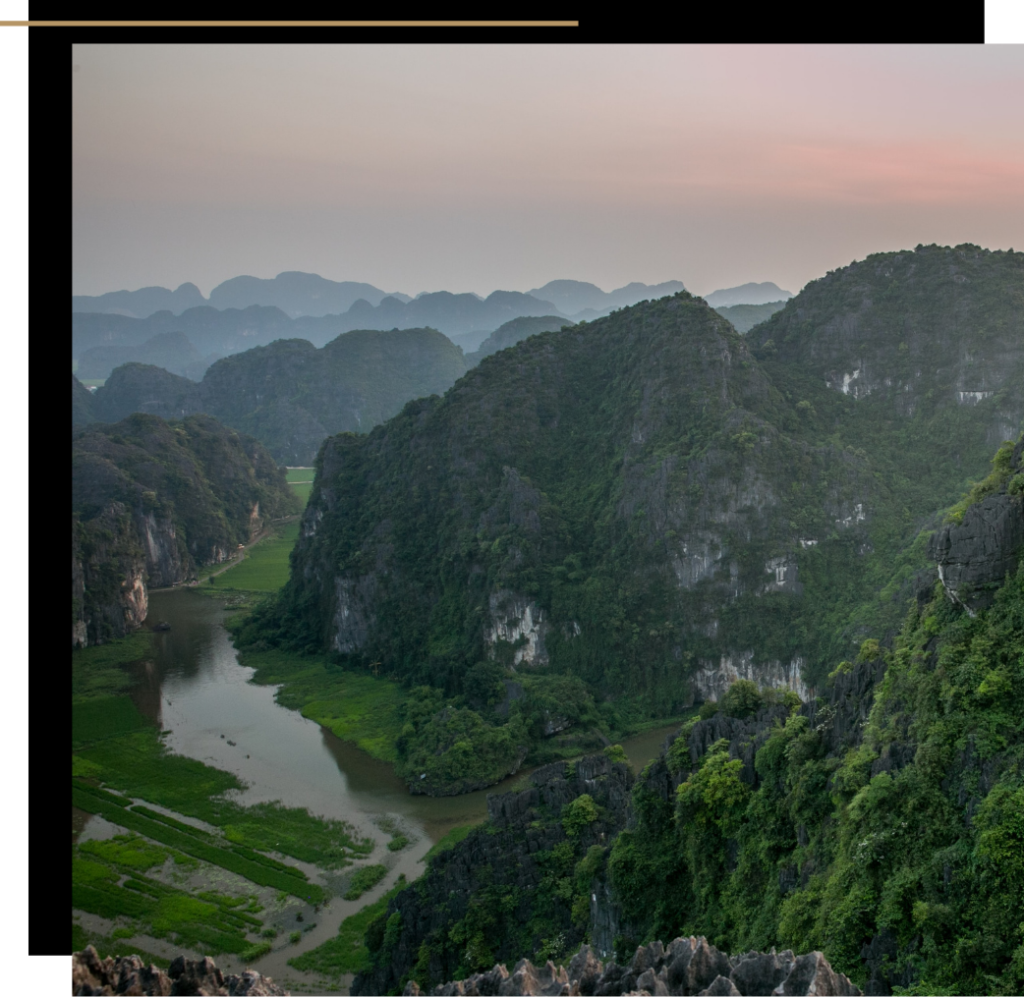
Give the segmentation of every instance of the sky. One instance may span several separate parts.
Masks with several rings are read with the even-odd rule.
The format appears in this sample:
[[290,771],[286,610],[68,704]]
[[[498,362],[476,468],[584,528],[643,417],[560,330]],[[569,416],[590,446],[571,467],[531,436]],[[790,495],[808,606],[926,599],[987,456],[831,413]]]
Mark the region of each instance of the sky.
[[402,292],[528,290],[560,277],[590,281],[608,290],[633,281],[680,280],[697,295],[751,281],[772,281],[795,293],[809,280],[874,252],[970,241],[991,249],[1024,248],[1024,46],[869,46],[337,45],[307,46],[74,45],[73,61],[73,294],[193,282],[205,293],[230,276],[300,270]]

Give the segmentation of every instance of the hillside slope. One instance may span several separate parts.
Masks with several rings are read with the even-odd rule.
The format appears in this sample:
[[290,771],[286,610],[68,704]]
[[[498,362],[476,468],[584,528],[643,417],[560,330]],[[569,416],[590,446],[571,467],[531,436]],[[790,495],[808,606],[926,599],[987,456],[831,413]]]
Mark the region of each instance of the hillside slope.
[[[719,693],[737,676],[795,690],[803,697],[883,618],[891,631],[899,626],[903,593],[925,561],[918,535],[938,509],[955,501],[970,477],[984,475],[991,439],[1015,434],[1024,416],[1024,338],[1017,286],[1021,254],[979,255],[979,277],[961,294],[977,317],[992,316],[993,330],[972,333],[1002,344],[991,395],[974,404],[955,384],[921,376],[930,396],[911,406],[907,390],[854,393],[813,366],[839,369],[849,348],[872,371],[900,346],[875,336],[866,320],[840,335],[848,299],[845,272],[819,280],[759,329],[780,329],[810,296],[820,311],[799,327],[822,351],[813,362],[797,354],[796,332],[782,351],[761,331],[756,351],[705,303],[684,293],[629,308],[592,323],[534,336],[484,361],[440,399],[419,401],[365,437],[342,435],[327,441],[279,617],[290,640],[318,642],[355,662],[377,660],[391,673],[458,692],[464,672],[480,659],[579,675],[596,691],[640,697],[665,714]],[[909,285],[899,307],[937,358],[958,355],[944,316],[948,302]],[[916,253],[922,274],[948,266],[944,249]],[[880,265],[874,256],[853,269],[866,282]],[[895,563],[899,580],[886,588]]]
[[209,416],[192,416],[173,424],[151,415],[135,415],[117,424],[91,424],[72,432],[73,645],[102,643],[138,627],[146,618],[149,586],[167,586],[194,578],[198,567],[224,561],[236,548],[257,533],[265,520],[299,511],[299,503],[290,490],[283,473],[260,443],[226,428]]

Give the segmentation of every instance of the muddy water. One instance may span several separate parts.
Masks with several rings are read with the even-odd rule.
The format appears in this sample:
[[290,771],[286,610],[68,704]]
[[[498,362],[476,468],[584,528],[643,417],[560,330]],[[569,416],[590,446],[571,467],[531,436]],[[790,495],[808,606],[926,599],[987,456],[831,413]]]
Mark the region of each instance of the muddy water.
[[[435,798],[410,795],[391,767],[338,738],[328,730],[275,702],[276,687],[253,685],[249,680],[254,671],[241,665],[222,622],[226,612],[218,601],[186,589],[157,591],[150,594],[149,622],[166,621],[171,630],[153,634],[152,658],[139,668],[142,682],[132,695],[138,708],[168,731],[165,741],[169,749],[236,774],[248,787],[235,796],[243,804],[277,799],[287,806],[307,807],[314,814],[348,821],[362,834],[380,842],[371,859],[389,866],[389,876],[356,903],[335,897],[322,911],[307,911],[303,925],[281,925],[281,929],[315,925],[296,946],[276,942],[274,951],[257,961],[256,968],[299,991],[312,984],[285,964],[288,958],[317,945],[336,934],[340,922],[391,887],[401,872],[411,881],[423,873],[422,857],[433,843],[455,826],[484,820],[488,793],[507,791],[519,776],[486,790],[457,797]],[[622,743],[636,771],[658,753],[671,727],[647,732]],[[374,823],[385,817],[392,818],[414,843],[396,855],[385,849],[388,836]],[[115,829],[95,818],[83,828],[81,839],[107,836]],[[231,956],[217,959],[228,972],[234,969]],[[150,940],[151,952],[159,947]]]

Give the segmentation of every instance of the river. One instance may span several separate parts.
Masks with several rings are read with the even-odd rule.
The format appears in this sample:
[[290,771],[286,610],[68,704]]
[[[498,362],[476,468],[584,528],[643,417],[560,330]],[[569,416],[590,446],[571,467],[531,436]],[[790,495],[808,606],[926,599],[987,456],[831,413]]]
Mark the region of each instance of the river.
[[[334,936],[342,920],[384,893],[402,873],[411,881],[423,873],[423,854],[451,828],[485,819],[487,794],[508,791],[519,775],[486,790],[460,796],[439,798],[411,795],[391,767],[335,736],[332,732],[275,702],[276,687],[251,684],[252,669],[242,666],[223,623],[225,611],[220,601],[185,588],[150,593],[149,621],[167,621],[171,630],[153,634],[152,656],[139,666],[141,682],[132,695],[138,709],[170,733],[164,738],[169,749],[236,774],[248,787],[235,797],[243,803],[277,800],[288,806],[307,807],[313,814],[346,820],[360,833],[381,842],[371,859],[390,867],[383,883],[355,902],[336,897],[312,916],[317,927],[304,932],[299,945],[288,945],[283,937],[254,967],[297,992],[315,985],[287,965],[287,959]],[[622,742],[636,772],[658,753],[672,726],[653,730]],[[414,843],[396,854],[383,847],[389,838],[376,824],[383,818],[394,820]],[[115,833],[115,829],[101,818],[83,820],[80,841]],[[230,956],[216,957],[224,971],[239,971],[240,965]],[[139,944],[153,951],[166,948],[139,938]]]

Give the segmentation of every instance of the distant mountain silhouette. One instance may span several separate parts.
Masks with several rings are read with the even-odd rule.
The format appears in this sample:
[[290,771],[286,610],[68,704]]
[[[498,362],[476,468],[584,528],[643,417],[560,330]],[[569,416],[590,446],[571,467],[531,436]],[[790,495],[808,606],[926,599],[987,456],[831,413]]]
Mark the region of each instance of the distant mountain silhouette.
[[[250,276],[240,276],[224,281],[212,290],[209,299],[204,298],[197,286],[187,282],[174,291],[161,287],[148,287],[135,291],[116,291],[97,296],[72,296],[72,312],[116,314],[137,318],[147,318],[161,311],[168,311],[173,315],[180,315],[188,309],[210,305],[219,310],[233,308],[244,309],[253,305],[275,306],[291,318],[308,315],[319,316],[344,313],[361,297],[376,306],[389,293],[367,283],[346,281],[336,282],[311,273],[287,271],[272,279],[262,279]],[[411,300],[408,295],[393,293],[401,301]]]
[[138,318],[144,318],[164,309],[175,315],[179,315],[187,309],[200,306],[207,303],[196,284],[184,283],[173,291],[163,287],[147,287],[134,291],[116,291],[97,296],[72,296],[72,312],[115,314]]
[[785,301],[780,300],[760,305],[748,305],[718,306],[714,308],[718,313],[731,322],[738,332],[745,334],[760,322],[765,321],[778,311],[782,310],[787,305]]
[[79,370],[81,377],[104,378],[116,367],[129,362],[154,363],[193,377],[201,376],[203,368],[174,365],[140,355],[139,350],[157,335],[170,333],[183,334],[197,353],[188,363],[213,356],[227,356],[281,339],[304,338],[319,348],[344,333],[358,329],[383,331],[430,327],[450,336],[476,332],[472,342],[460,343],[465,351],[475,348],[489,333],[511,319],[526,315],[549,315],[556,310],[552,304],[519,292],[495,291],[484,300],[468,293],[433,292],[405,302],[386,295],[376,307],[365,299],[358,299],[345,314],[291,318],[276,306],[260,305],[220,310],[209,305],[190,309],[177,316],[166,309],[143,319],[123,315],[72,313],[72,357],[82,364],[89,353],[89,374]]
[[[288,317],[336,315],[346,313],[357,300],[362,299],[376,306],[389,294],[370,284],[350,281],[336,282],[315,274],[296,271],[285,271],[270,279],[262,279],[250,276],[241,276],[230,279],[216,286],[210,293],[209,304],[219,309],[246,308],[252,305],[274,306],[281,309]],[[407,295],[394,294],[390,295],[402,301],[410,300]]]
[[772,282],[755,283],[751,282],[736,287],[721,289],[704,296],[704,300],[714,308],[745,304],[758,305],[787,300],[795,296],[791,292],[782,289]]
[[558,312],[580,321],[606,314],[613,309],[628,306],[646,299],[652,300],[674,294],[685,289],[681,281],[669,281],[655,285],[648,285],[635,281],[608,293],[591,283],[573,280],[555,280],[529,292],[532,296],[552,302]]
[[208,367],[222,355],[218,351],[202,356],[183,331],[161,332],[137,346],[117,343],[110,345],[96,346],[84,351],[79,359],[78,375],[87,379],[105,379],[114,368],[122,364],[132,362],[155,365],[173,373],[197,380],[201,378]]

